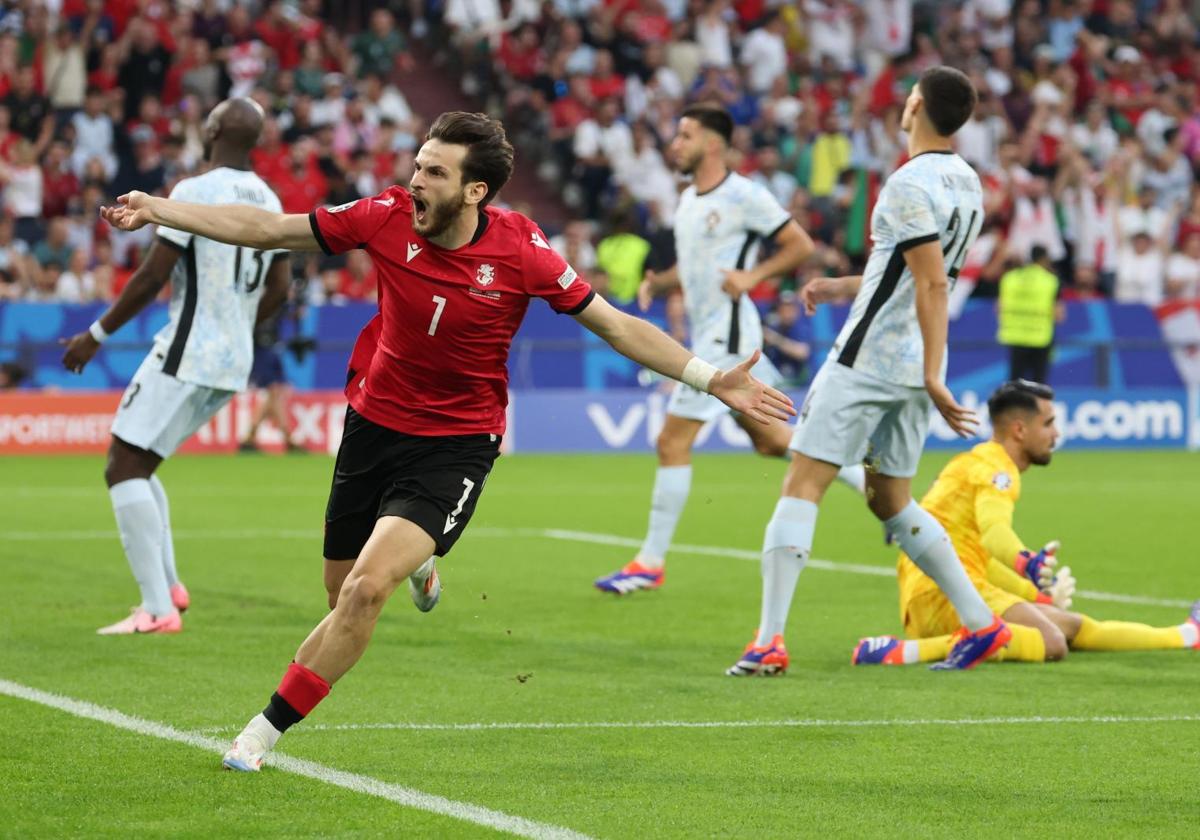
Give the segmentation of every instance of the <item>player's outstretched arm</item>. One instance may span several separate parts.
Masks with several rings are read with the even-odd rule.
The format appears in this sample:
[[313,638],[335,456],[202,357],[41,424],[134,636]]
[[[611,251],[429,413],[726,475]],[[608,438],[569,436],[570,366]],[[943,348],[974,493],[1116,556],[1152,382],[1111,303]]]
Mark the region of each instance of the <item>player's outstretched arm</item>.
[[306,214],[280,214],[244,205],[204,205],[151,196],[143,192],[135,191],[118,197],[118,206],[101,208],[101,216],[115,227],[124,230],[136,230],[148,224],[157,224],[229,244],[250,247],[260,250],[284,250],[317,251],[320,246],[312,230],[309,218]]
[[973,435],[979,420],[974,412],[958,403],[949,389],[940,379],[948,333],[948,283],[940,241],[935,239],[904,250],[904,258],[914,278],[917,317],[924,345],[924,369],[925,387],[938,410],[953,431],[961,437]]
[[100,348],[101,343],[120,328],[155,299],[168,280],[180,254],[179,249],[160,241],[155,241],[144,259],[116,300],[88,329],[60,342],[66,346],[62,360],[63,367],[72,372],[80,373]]
[[756,351],[749,359],[723,372],[696,357],[653,324],[617,310],[597,295],[575,318],[626,357],[656,372],[713,395],[732,408],[765,425],[775,419],[787,419],[796,413],[791,401],[785,394],[760,382],[749,371],[758,360],[761,351]]

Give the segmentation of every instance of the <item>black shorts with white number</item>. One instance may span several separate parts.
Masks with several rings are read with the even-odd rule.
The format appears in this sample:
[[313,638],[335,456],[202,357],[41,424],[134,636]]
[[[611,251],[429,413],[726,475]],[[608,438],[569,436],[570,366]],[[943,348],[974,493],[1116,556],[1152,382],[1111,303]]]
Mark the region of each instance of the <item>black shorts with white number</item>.
[[380,516],[399,516],[415,523],[435,540],[437,556],[445,555],[460,536],[473,513],[485,481],[500,450],[500,436],[487,434],[436,437],[405,434],[377,425],[348,407],[325,518],[324,558],[335,560],[356,560]]

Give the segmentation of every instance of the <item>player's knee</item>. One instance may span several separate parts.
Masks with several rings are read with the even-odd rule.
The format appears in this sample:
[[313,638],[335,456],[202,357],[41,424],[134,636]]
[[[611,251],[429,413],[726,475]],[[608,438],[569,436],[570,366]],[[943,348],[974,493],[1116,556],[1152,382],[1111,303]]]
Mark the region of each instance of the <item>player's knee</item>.
[[760,438],[754,438],[753,443],[754,449],[757,454],[767,457],[785,457],[788,453],[787,443],[783,442],[782,444],[772,440]]
[[338,595],[332,596],[335,603],[345,600],[345,606],[352,612],[356,614],[374,614],[380,611],[390,592],[389,588],[380,580],[369,575],[358,575],[347,581]]
[[686,463],[690,448],[685,441],[676,436],[664,432],[659,434],[656,443],[656,449],[660,462],[667,465]]
[[1065,635],[1056,627],[1044,628],[1041,631],[1045,645],[1045,661],[1060,661],[1067,656],[1069,649]]

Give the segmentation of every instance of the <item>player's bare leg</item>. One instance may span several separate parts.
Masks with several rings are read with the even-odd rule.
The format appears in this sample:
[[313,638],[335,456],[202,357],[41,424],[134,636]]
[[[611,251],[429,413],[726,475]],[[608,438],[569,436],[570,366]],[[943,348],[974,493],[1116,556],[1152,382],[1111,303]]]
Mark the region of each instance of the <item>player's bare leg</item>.
[[154,452],[133,446],[114,436],[111,440],[104,476],[108,487],[123,547],[132,572],[141,592],[141,602],[127,618],[98,630],[101,635],[178,632],[182,627],[177,606],[187,607],[187,592],[174,578],[174,561],[165,491],[154,473],[163,458]]
[[[436,567],[436,558],[432,555],[408,577],[410,594],[415,605],[423,612],[431,611],[440,598],[440,580]],[[327,557],[324,561],[324,580],[330,609],[335,608],[345,580],[354,566],[354,560],[332,560]]]
[[1200,601],[1193,605],[1187,620],[1176,626],[1156,627],[1140,623],[1120,621],[1099,621],[1083,614],[1065,611],[1048,604],[1035,604],[1038,610],[1061,629],[1070,648],[1077,651],[1144,651],[1149,650],[1200,649]]
[[224,763],[227,768],[254,772],[261,767],[262,759],[286,729],[303,719],[328,694],[330,687],[360,659],[368,645],[381,610],[398,585],[428,560],[435,550],[433,539],[421,528],[408,520],[386,515],[378,520],[369,539],[344,580],[336,605],[305,640],[267,707],[248,724],[225,756]]
[[599,578],[593,583],[599,590],[620,595],[643,589],[652,589],[661,586],[664,579],[663,566],[676,526],[688,499],[692,474],[691,453],[696,438],[703,426],[701,421],[668,414],[656,442],[659,466],[656,474],[647,533],[640,550],[633,560],[617,572]]

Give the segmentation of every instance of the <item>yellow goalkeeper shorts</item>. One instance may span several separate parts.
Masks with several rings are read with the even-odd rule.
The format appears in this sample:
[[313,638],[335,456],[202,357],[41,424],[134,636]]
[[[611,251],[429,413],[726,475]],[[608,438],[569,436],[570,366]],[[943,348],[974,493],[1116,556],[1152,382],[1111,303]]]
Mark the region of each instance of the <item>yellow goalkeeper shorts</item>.
[[[948,598],[938,589],[932,589],[916,595],[902,606],[904,629],[907,636],[914,639],[937,637],[954,633],[961,625],[957,612]],[[997,615],[1001,616],[1014,605],[1026,603],[1025,599],[985,581],[973,580],[988,607]]]

